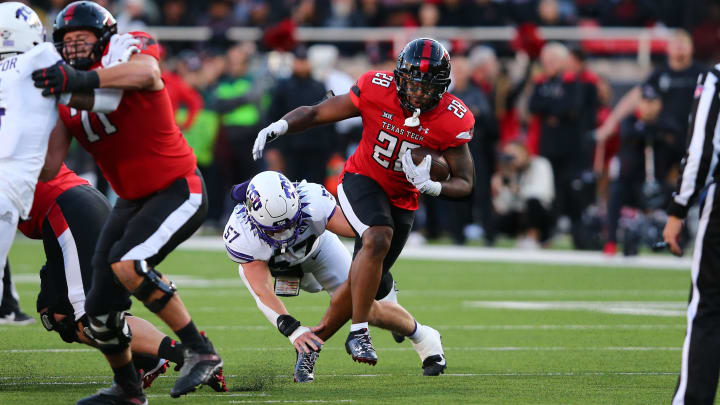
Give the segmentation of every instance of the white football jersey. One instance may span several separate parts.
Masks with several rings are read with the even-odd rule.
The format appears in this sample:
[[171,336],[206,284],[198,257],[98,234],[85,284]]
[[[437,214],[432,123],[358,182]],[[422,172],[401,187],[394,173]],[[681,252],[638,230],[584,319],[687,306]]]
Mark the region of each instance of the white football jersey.
[[27,52],[0,61],[0,90],[2,102],[0,106],[0,193],[6,194],[17,207],[21,218],[26,218],[32,205],[35,187],[47,153],[49,136],[58,118],[58,114],[55,97],[43,97],[40,89],[35,87],[31,76],[33,71],[50,66],[62,60],[52,43],[41,43]]
[[238,204],[235,208],[228,221],[223,235],[227,253],[230,259],[241,264],[257,260],[264,261],[273,269],[293,266],[302,262],[314,253],[318,245],[318,238],[325,230],[328,222],[337,207],[335,199],[324,187],[318,184],[303,182],[296,185],[301,208],[300,232],[295,242],[283,253],[271,246],[258,235],[259,230],[251,223],[245,204]]

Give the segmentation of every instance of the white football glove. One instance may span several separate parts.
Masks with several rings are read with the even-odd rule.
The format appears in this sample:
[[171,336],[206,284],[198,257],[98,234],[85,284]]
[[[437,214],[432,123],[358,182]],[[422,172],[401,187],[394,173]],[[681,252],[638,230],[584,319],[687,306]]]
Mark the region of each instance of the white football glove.
[[266,144],[267,143],[271,142],[287,132],[288,128],[288,123],[284,120],[280,120],[271,124],[259,132],[253,147],[253,157],[255,161],[261,158]]
[[140,52],[139,46],[141,42],[140,40],[129,34],[114,34],[110,39],[107,54],[103,56],[101,60],[103,67],[108,68],[120,63],[127,62],[132,54]]
[[443,186],[438,182],[430,180],[430,169],[432,161],[432,157],[428,154],[418,166],[413,163],[411,151],[409,148],[402,157],[402,167],[408,181],[414,185],[421,193],[432,196],[436,196],[440,195]]

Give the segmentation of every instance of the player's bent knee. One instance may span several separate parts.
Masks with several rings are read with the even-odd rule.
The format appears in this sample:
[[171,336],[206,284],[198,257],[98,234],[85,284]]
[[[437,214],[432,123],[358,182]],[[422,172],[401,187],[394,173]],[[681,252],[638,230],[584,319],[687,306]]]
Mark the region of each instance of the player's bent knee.
[[114,354],[119,353],[127,349],[132,338],[132,334],[130,328],[125,319],[126,314],[122,311],[108,313],[107,314],[95,316],[89,316],[89,325],[84,328],[85,335],[91,340],[95,342],[100,350],[105,354]]
[[78,322],[74,322],[72,316],[68,316],[64,314],[55,313],[50,309],[40,312],[41,323],[45,329],[49,332],[53,331],[59,334],[62,340],[67,343],[81,342],[78,336],[78,323],[82,322],[87,324],[87,315],[83,316]]
[[379,227],[371,227],[362,236],[363,248],[367,248],[373,256],[385,256],[389,249],[392,241],[393,231],[391,227],[383,226]]
[[[175,285],[171,282],[165,282],[162,277],[162,274],[156,270],[147,266],[147,263],[143,260],[138,260],[134,261],[135,274],[143,278],[138,287],[131,291],[131,294],[144,303],[147,308],[152,312],[156,313],[161,311],[168,303],[172,298],[175,293],[176,289]],[[157,298],[152,298],[155,291],[160,291],[161,295]]]

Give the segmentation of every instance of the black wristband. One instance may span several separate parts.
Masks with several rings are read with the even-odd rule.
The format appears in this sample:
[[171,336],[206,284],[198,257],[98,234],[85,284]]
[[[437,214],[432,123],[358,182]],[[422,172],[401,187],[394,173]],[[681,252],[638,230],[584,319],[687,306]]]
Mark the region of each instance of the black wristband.
[[100,83],[99,76],[98,72],[94,70],[88,71],[79,71],[78,78],[78,84],[77,86],[79,90],[84,91],[84,90],[91,91],[95,89],[100,87]]
[[277,328],[284,336],[289,337],[295,330],[301,326],[300,322],[290,315],[280,315],[277,319]]
[[677,203],[673,199],[670,203],[666,211],[668,215],[674,216],[678,218],[683,219],[687,216],[687,214],[689,207],[686,205],[684,206]]

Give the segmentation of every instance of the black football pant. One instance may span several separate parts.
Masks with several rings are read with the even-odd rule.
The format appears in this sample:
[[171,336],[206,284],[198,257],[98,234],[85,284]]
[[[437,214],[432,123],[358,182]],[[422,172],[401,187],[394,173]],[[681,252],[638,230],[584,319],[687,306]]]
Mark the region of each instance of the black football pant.
[[702,210],[695,242],[692,264],[692,286],[687,313],[687,330],[682,352],[682,368],[672,405],[713,404],[717,388],[720,369],[720,198],[717,187],[714,183],[709,189]]

